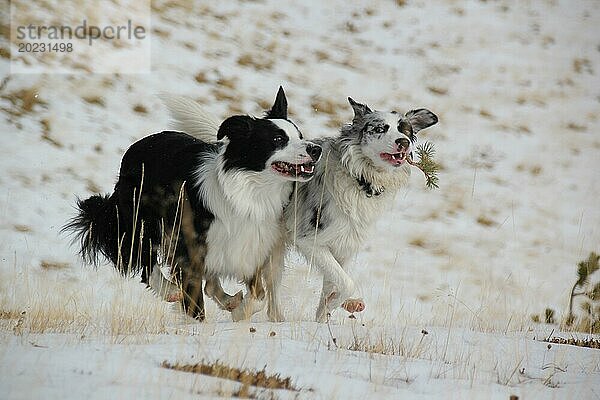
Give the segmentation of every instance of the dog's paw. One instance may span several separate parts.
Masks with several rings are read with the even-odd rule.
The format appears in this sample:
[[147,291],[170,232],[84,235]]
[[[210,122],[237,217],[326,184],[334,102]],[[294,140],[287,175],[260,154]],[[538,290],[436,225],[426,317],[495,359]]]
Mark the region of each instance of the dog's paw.
[[223,305],[223,309],[227,311],[231,312],[237,308],[239,307],[242,302],[243,298],[243,293],[240,289],[235,295],[228,298]]
[[245,320],[249,320],[255,314],[263,310],[265,305],[265,301],[256,299],[249,295],[241,303],[238,307],[231,311],[231,314],[233,322],[237,322]]
[[179,290],[171,292],[165,294],[165,301],[170,302],[179,302],[183,300],[183,293]]
[[250,319],[250,315],[244,310],[244,307],[240,306],[235,309],[231,311],[231,315],[233,323],[234,322],[239,322],[244,320],[248,320]]
[[361,299],[348,299],[342,303],[341,307],[350,313],[360,312],[364,311],[365,307],[366,307],[364,301]]

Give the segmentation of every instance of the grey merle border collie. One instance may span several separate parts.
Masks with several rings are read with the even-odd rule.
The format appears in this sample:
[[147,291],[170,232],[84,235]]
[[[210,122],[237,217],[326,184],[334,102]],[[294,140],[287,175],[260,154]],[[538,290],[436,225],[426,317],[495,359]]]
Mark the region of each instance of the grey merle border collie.
[[[341,128],[341,134],[336,137],[314,140],[323,148],[323,160],[317,164],[313,180],[299,184],[295,195],[285,210],[286,241],[289,246],[295,246],[308,262],[323,273],[323,286],[315,320],[322,322],[326,320],[328,313],[341,306],[351,312],[362,311],[365,306],[361,299],[350,298],[357,293],[355,283],[345,270],[346,265],[357,253],[379,215],[392,204],[398,190],[407,183],[411,169],[406,160],[411,157],[418,132],[437,123],[438,117],[427,109],[415,109],[402,114],[395,111],[374,111],[366,105],[347,98],[355,113],[352,123]],[[211,117],[196,103],[183,97],[171,97],[164,99],[178,128],[185,130],[206,141],[215,141],[215,131]],[[282,254],[277,262],[284,263]]]
[[[205,317],[202,285],[205,278],[214,285],[206,288],[220,304],[230,310],[236,320],[247,317],[263,306],[265,295],[268,301],[268,314],[271,320],[282,320],[278,297],[281,264],[271,262],[280,258],[284,233],[281,223],[284,207],[289,201],[294,181],[309,181],[314,173],[314,166],[321,154],[321,146],[305,140],[296,125],[287,118],[287,100],[281,87],[273,106],[263,118],[232,116],[219,125],[216,138],[224,142],[208,143],[181,132],[165,131],[144,138],[133,144],[123,156],[118,180],[111,195],[96,195],[78,203],[79,213],[64,229],[74,231],[81,242],[81,253],[88,261],[97,261],[102,254],[124,273],[141,271],[143,282],[149,283],[150,273],[161,262],[167,261],[182,292],[182,302],[188,314],[201,320]],[[219,277],[233,277],[246,282],[250,293],[242,299],[225,294],[219,284]]]

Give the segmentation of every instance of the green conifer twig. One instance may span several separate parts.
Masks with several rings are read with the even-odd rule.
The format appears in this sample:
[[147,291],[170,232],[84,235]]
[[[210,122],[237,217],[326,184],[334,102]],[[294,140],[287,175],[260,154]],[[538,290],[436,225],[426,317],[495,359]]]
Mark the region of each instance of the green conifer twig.
[[424,173],[426,180],[426,185],[428,189],[439,188],[438,184],[439,180],[437,174],[439,170],[439,164],[434,160],[435,150],[433,144],[430,142],[426,142],[417,146],[416,152],[419,158],[418,162],[413,161],[410,155],[407,159],[409,164],[418,168]]
[[572,288],[568,306],[567,325],[571,325],[574,321],[575,318],[573,312],[573,301],[575,297],[585,295],[592,301],[598,300],[600,296],[600,284],[597,283],[591,291],[587,292],[585,290],[578,292],[576,292],[577,287],[582,288],[588,283],[590,276],[600,269],[600,256],[594,252],[589,253],[588,260],[584,260],[578,263],[578,271],[577,269],[578,278]]

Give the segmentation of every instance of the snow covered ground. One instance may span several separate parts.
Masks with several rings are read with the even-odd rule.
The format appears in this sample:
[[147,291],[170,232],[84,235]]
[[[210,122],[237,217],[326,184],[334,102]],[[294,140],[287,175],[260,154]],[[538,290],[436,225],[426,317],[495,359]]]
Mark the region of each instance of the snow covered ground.
[[[587,337],[584,333],[560,333],[558,325],[532,323],[531,316],[554,308],[557,322],[564,317],[578,262],[600,247],[600,78],[600,10],[594,1],[476,2],[377,1],[361,4],[339,1],[298,2],[265,0],[248,2],[152,2],[151,74],[10,74],[7,31],[0,33],[0,125],[0,397],[14,399],[49,398],[227,398],[237,393],[240,385],[233,381],[161,368],[161,362],[188,363],[220,361],[232,367],[257,369],[290,377],[299,392],[253,388],[250,394],[263,398],[498,398],[508,397],[578,399],[600,397],[600,350],[538,342],[549,335]],[[292,253],[284,282],[286,323],[273,324],[261,313],[249,323],[230,323],[228,315],[209,304],[207,323],[195,324],[152,295],[135,279],[123,280],[107,265],[95,270],[78,259],[59,229],[73,213],[74,197],[112,191],[121,155],[132,141],[168,127],[168,115],[155,94],[167,91],[192,96],[221,118],[235,113],[258,113],[272,101],[280,83],[286,88],[291,116],[307,136],[333,135],[352,115],[346,96],[380,109],[428,108],[440,116],[440,123],[422,134],[435,144],[443,167],[439,190],[429,192],[417,170],[350,267],[368,307],[356,320],[339,311],[328,326],[312,322],[321,278]],[[25,13],[60,16],[65,13],[59,1],[23,1]]]

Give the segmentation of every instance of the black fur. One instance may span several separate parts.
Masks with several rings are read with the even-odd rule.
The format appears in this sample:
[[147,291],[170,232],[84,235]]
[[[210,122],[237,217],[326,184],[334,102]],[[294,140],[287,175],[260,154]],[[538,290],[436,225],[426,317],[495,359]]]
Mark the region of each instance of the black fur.
[[288,105],[284,90],[280,85],[277,93],[275,102],[270,110],[266,112],[265,118],[272,119],[283,119],[287,120],[287,113]]
[[224,169],[227,171],[235,168],[253,171],[261,171],[265,169],[267,160],[272,156],[273,152],[284,147],[289,141],[287,134],[275,124],[267,119],[256,119],[249,116],[233,116],[224,121],[218,131],[218,137],[222,138],[226,135],[230,140],[234,139],[227,148],[225,154],[225,161]]
[[[76,204],[79,214],[63,227],[63,231],[74,231],[77,239],[81,242],[80,254],[85,261],[92,264],[97,264],[99,255],[102,255],[110,260],[116,260],[118,244],[116,240],[118,236],[118,225],[115,215],[117,208],[114,196],[107,195],[95,195],[85,200],[78,198]],[[97,221],[104,221],[104,224],[98,224]],[[106,242],[108,240],[112,242],[108,246]]]
[[[95,263],[102,254],[124,274],[141,273],[143,282],[147,283],[153,266],[157,263],[157,253],[163,239],[163,232],[176,229],[177,210],[187,200],[194,212],[194,226],[199,238],[203,238],[214,216],[200,202],[194,182],[194,174],[200,163],[199,155],[217,151],[221,145],[207,144],[181,132],[164,131],[144,138],[133,144],[123,156],[119,177],[112,195],[97,195],[76,203],[80,212],[63,229],[74,231],[81,244],[80,254],[88,261]],[[173,244],[176,263],[183,269],[177,274],[188,274],[192,271],[185,271],[185,266],[189,258],[183,238],[178,236],[177,245]],[[183,199],[180,199],[180,187],[184,186]],[[206,246],[202,240],[198,240],[198,246]]]

